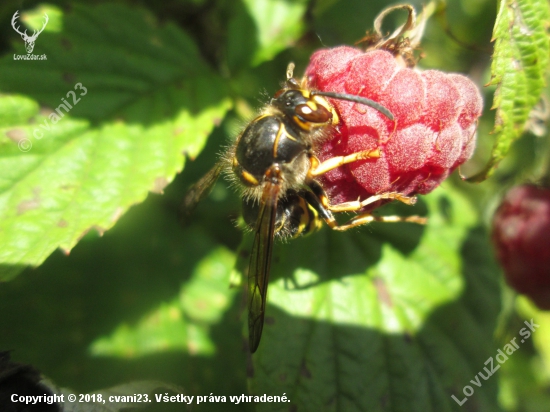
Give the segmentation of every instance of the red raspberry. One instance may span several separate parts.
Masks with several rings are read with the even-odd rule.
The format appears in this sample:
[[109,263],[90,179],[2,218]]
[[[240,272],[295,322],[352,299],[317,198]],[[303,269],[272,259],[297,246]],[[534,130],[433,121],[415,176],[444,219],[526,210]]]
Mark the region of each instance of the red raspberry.
[[519,292],[527,295],[542,309],[550,309],[550,189],[529,185],[523,185],[511,189],[506,195],[494,216],[492,237],[496,250],[497,257],[504,270],[508,284]]
[[351,94],[366,97],[380,103],[392,112],[396,122],[390,120],[377,110],[363,105],[335,99],[330,99],[340,118],[340,123],[332,138],[321,147],[318,154],[321,160],[364,150],[380,148],[381,158],[360,161],[345,165],[325,174],[321,180],[333,204],[365,198],[371,195],[386,192],[399,192],[405,195],[426,194],[436,187],[457,167],[471,157],[475,146],[477,121],[482,109],[482,99],[476,86],[466,77],[456,74],[447,74],[434,70],[420,71],[404,67],[388,51],[378,50],[364,52],[355,48],[344,46],[331,49],[323,49],[313,54],[306,72],[308,87],[319,90]]

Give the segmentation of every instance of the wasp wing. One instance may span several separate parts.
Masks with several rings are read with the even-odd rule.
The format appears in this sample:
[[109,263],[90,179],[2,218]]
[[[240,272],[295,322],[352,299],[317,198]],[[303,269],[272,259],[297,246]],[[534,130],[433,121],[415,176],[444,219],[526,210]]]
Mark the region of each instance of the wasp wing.
[[249,311],[248,319],[249,327],[249,346],[252,354],[257,350],[261,337],[263,328],[271,260],[274,237],[277,206],[277,200],[280,188],[278,184],[268,183],[264,190],[254,236],[248,275]]
[[189,215],[200,201],[208,195],[213,187],[224,167],[223,162],[219,162],[198,181],[190,188],[185,196],[182,207],[185,214]]

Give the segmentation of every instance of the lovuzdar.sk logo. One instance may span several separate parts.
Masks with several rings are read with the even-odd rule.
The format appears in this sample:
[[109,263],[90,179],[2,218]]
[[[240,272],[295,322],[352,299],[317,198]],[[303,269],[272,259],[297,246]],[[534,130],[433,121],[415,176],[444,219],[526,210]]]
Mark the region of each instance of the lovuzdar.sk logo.
[[41,29],[39,30],[33,30],[33,35],[28,35],[26,30],[22,32],[19,25],[17,21],[19,17],[19,11],[16,11],[13,16],[11,22],[13,29],[19,34],[20,34],[25,43],[25,47],[28,55],[14,55],[14,59],[31,60],[45,60],[47,55],[33,55],[32,53],[35,45],[35,41],[46,26],[49,20],[48,16],[45,12],[44,16],[45,20]]

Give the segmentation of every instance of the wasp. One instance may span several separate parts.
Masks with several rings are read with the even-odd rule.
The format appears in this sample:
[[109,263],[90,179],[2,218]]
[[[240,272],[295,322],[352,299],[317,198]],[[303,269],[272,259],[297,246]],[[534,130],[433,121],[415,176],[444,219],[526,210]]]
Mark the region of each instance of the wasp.
[[346,156],[333,157],[322,162],[315,156],[320,144],[330,137],[331,131],[339,124],[339,117],[327,98],[345,100],[375,108],[393,121],[393,116],[391,112],[373,100],[354,95],[310,90],[303,79],[302,84],[293,76],[294,64],[290,63],[287,69],[286,82],[255,119],[246,126],[226,154],[210,171],[189,190],[184,201],[185,208],[189,210],[207,194],[222,172],[226,172],[241,188],[243,200],[243,217],[246,224],[253,230],[254,236],[248,272],[248,309],[249,347],[252,354],[257,350],[262,334],[273,245],[275,237],[295,237],[307,234],[320,228],[324,221],[331,229],[344,230],[374,221],[411,221],[421,223],[423,218],[415,216],[404,218],[389,216],[374,216],[369,213],[360,213],[344,224],[338,224],[332,213],[345,212],[359,212],[366,206],[383,199],[397,200],[407,204],[414,204],[417,199],[394,192],[383,193],[361,200],[331,205],[323,188],[316,178],[332,169],[360,160],[380,157],[379,149],[356,152]]

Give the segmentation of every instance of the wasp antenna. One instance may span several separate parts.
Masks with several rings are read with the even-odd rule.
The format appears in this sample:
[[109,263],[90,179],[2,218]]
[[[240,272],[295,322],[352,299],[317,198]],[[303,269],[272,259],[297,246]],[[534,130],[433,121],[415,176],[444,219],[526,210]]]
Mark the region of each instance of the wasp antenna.
[[386,108],[380,104],[370,99],[358,96],[353,95],[330,92],[314,91],[310,93],[313,95],[318,95],[332,98],[336,99],[349,101],[361,104],[371,107],[377,110],[393,121],[394,117],[392,113]]
[[287,67],[286,76],[287,77],[286,82],[286,87],[292,89],[300,89],[301,87],[297,80],[293,77],[294,67],[295,69],[295,64],[292,62],[290,62]]
[[293,78],[293,73],[295,66],[296,65],[292,62],[290,62],[287,67],[286,74],[287,80],[289,80]]

